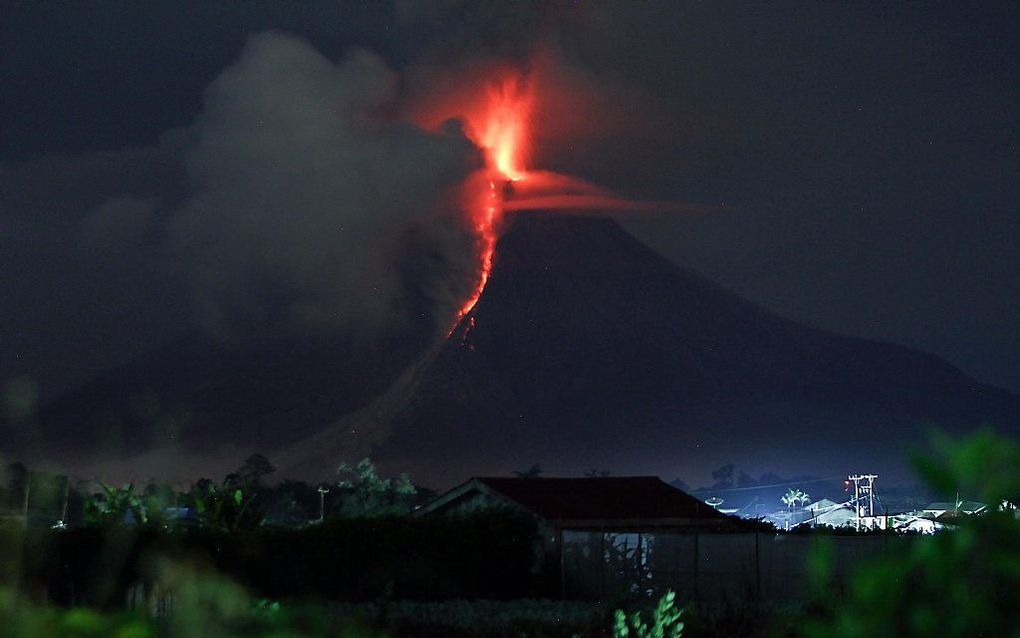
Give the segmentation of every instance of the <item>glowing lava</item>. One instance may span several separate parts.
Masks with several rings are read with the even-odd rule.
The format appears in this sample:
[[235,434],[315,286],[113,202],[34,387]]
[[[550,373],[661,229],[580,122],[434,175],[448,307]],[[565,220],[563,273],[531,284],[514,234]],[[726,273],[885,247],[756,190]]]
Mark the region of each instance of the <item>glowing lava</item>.
[[486,107],[478,121],[468,117],[469,133],[481,147],[487,151],[491,165],[506,179],[517,181],[524,179],[525,175],[524,162],[528,137],[528,122],[532,106],[532,97],[521,77],[511,77],[490,86],[487,94]]
[[[422,114],[423,126],[434,127],[451,117],[463,117],[466,135],[485,153],[486,168],[465,181],[462,192],[476,241],[478,264],[474,285],[457,312],[448,337],[474,309],[490,277],[495,248],[505,212],[518,210],[567,211],[646,211],[657,210],[702,211],[706,207],[672,202],[635,201],[619,197],[606,189],[581,179],[548,171],[526,169],[531,131],[531,115],[535,100],[534,86],[523,74],[510,71],[497,75],[495,80],[485,84],[482,91],[472,90],[465,94],[454,93],[454,98],[439,105],[429,114]],[[464,339],[475,323],[472,316],[465,325]],[[512,191],[513,199],[505,201]]]
[[457,313],[453,328],[473,309],[483,291],[491,273],[493,255],[503,214],[504,183],[525,180],[524,160],[526,149],[528,121],[533,99],[521,77],[505,77],[488,87],[485,100],[476,112],[466,114],[467,133],[475,143],[485,151],[487,160],[486,179],[480,182],[469,181],[469,188],[477,188],[478,192],[469,194],[471,220],[476,234],[480,261],[476,284]]

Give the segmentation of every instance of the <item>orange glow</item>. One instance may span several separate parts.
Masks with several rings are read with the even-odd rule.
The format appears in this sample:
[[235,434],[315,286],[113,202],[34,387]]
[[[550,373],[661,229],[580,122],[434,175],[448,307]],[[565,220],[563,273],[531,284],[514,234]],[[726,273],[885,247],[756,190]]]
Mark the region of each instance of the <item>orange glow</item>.
[[480,184],[481,192],[469,194],[471,221],[477,237],[477,246],[480,260],[476,284],[458,311],[451,332],[474,307],[480,297],[491,274],[493,255],[503,214],[503,182],[508,181],[522,181],[527,176],[524,162],[532,97],[520,76],[507,76],[487,87],[484,103],[465,115],[468,135],[486,154],[488,178],[483,182],[468,181],[469,188],[476,188]]
[[[528,168],[531,138],[539,124],[544,136],[582,133],[591,122],[585,101],[569,89],[574,86],[568,82],[566,90],[557,87],[555,69],[543,71],[541,59],[531,63],[529,74],[510,68],[477,67],[441,82],[414,105],[409,117],[425,129],[437,129],[453,118],[463,121],[465,135],[484,153],[485,168],[464,180],[460,193],[475,239],[477,262],[473,285],[460,306],[447,337],[463,324],[462,345],[470,347],[466,340],[476,320],[472,313],[490,278],[496,245],[506,212],[526,210],[590,213],[595,210],[604,213],[662,211],[700,213],[717,211],[720,207],[674,201],[637,201],[618,196],[609,190],[576,177]],[[544,118],[532,122],[532,111],[542,107]],[[540,96],[535,87],[541,86]]]
[[506,178],[515,181],[523,179],[525,175],[524,160],[528,138],[527,128],[532,104],[532,96],[524,85],[524,81],[518,77],[506,78],[488,87],[486,105],[478,120],[468,118],[469,133],[481,147],[487,151],[490,163]]
[[498,233],[497,229],[502,213],[502,202],[493,180],[488,180],[483,202],[471,211],[473,218],[473,226],[476,233],[476,241],[480,260],[476,282],[471,293],[458,310],[454,323],[449,332],[450,335],[458,324],[474,307],[480,297],[491,274],[493,256]]

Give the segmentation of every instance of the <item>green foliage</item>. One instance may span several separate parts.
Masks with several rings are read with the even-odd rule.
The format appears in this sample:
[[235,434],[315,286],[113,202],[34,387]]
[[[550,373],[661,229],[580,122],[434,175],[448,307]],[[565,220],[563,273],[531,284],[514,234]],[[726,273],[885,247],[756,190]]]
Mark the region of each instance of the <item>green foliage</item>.
[[153,557],[168,557],[215,567],[223,574],[243,584],[256,596],[274,599],[294,597],[356,601],[375,600],[390,593],[396,599],[506,598],[538,595],[537,576],[533,571],[536,524],[528,515],[488,512],[464,518],[390,518],[336,519],[298,529],[261,526],[237,531],[201,526],[162,528],[147,526],[98,526],[60,530],[12,526],[8,535],[0,526],[0,583],[19,583],[28,591],[45,593],[46,599],[61,604],[117,605],[123,602],[133,582],[158,580]]
[[256,453],[248,457],[243,465],[237,470],[236,475],[240,478],[241,482],[247,485],[258,485],[262,484],[264,478],[275,472],[275,468],[266,457],[261,454]]
[[983,429],[968,437],[957,440],[941,434],[935,435],[934,442],[936,453],[933,457],[917,457],[914,461],[915,469],[929,486],[946,497],[965,496],[970,500],[977,500],[995,507],[1005,501],[1015,504],[1020,503],[1020,445],[1015,441],[998,436],[991,430]]
[[798,489],[791,488],[781,497],[781,501],[790,508],[797,506],[798,504],[805,505],[811,502],[810,496],[806,493]]
[[606,610],[600,603],[539,599],[520,599],[505,601],[483,600],[455,600],[431,602],[421,602],[404,600],[334,605],[333,609],[343,617],[359,619],[389,634],[399,636],[417,636],[489,638],[521,637],[534,638],[567,638],[604,635],[606,624]]
[[255,528],[262,522],[263,514],[254,504],[255,494],[248,486],[231,486],[226,483],[219,486],[211,482],[205,482],[200,485],[196,485],[190,495],[199,524],[209,529],[230,532]]
[[676,593],[668,590],[660,599],[653,613],[649,624],[645,622],[640,611],[635,611],[629,616],[622,610],[616,610],[614,614],[613,634],[614,638],[680,638],[684,628],[684,622],[680,620],[683,610],[675,606]]
[[269,601],[253,599],[242,587],[222,577],[177,566],[163,569],[159,593],[171,602],[164,613],[152,614],[146,609],[109,613],[87,608],[65,608],[37,605],[7,589],[0,592],[0,635],[12,638],[300,638],[368,638],[379,635],[345,619],[336,617],[323,607],[291,606]]
[[337,483],[341,491],[340,502],[340,515],[349,518],[392,516],[409,513],[412,498],[417,493],[406,472],[395,479],[382,479],[370,458],[364,458],[352,467],[345,463],[339,466],[337,473],[344,477]]
[[37,606],[19,598],[13,590],[0,591],[0,635],[12,638],[153,638],[157,635],[152,621],[139,614],[126,612],[107,614],[84,608],[65,609]]
[[[1020,636],[1020,626],[1016,622],[1016,610],[1020,608],[1020,523],[1014,510],[997,505],[1015,499],[1020,483],[1020,448],[1016,443],[983,431],[962,440],[938,439],[936,457],[919,463],[923,476],[942,492],[977,496],[992,506],[986,514],[960,518],[955,529],[916,539],[908,552],[889,554],[855,572],[846,590],[835,595],[818,593],[816,603],[819,611],[801,623],[802,634],[809,637],[906,636],[938,636],[948,638],[971,636]],[[818,592],[831,591],[831,561],[822,547],[811,564]]]
[[352,604],[314,605],[255,598],[235,583],[215,574],[197,571],[180,563],[163,566],[159,593],[171,602],[155,614],[153,608],[108,613],[93,609],[40,606],[13,595],[11,590],[0,590],[0,635],[13,638],[380,638],[387,635],[439,637],[504,638],[509,636],[535,638],[564,638],[604,635],[605,611],[599,603],[527,599],[509,601],[457,600],[437,602],[386,601]]
[[143,497],[135,493],[133,484],[126,484],[120,487],[99,483],[100,493],[92,496],[85,504],[85,519],[87,524],[96,525],[118,525],[132,523],[147,524],[149,520],[149,512]]

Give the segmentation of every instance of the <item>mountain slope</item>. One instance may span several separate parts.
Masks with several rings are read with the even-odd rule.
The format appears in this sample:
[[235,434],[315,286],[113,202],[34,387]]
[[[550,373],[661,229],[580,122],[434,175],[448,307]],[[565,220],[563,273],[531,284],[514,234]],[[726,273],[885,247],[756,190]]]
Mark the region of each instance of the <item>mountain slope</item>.
[[[476,306],[447,339],[434,342],[430,323],[368,345],[324,337],[228,346],[192,339],[133,363],[47,407],[21,448],[69,466],[96,468],[135,455],[132,471],[224,472],[238,465],[246,452],[259,449],[288,474],[316,479],[330,475],[339,462],[370,453],[388,471],[405,471],[438,487],[473,475],[494,475],[540,463],[548,472],[577,474],[589,469],[690,478],[728,462],[754,473],[837,475],[864,470],[903,475],[903,459],[932,422],[956,432],[988,422],[1014,433],[1020,430],[1020,397],[975,381],[940,358],[894,345],[836,335],[783,319],[662,258],[607,218],[517,213],[497,244],[492,275]],[[220,450],[216,469],[181,467],[186,459]],[[147,451],[172,447],[176,460],[154,465]]]
[[396,432],[379,456],[394,458],[393,465],[435,474],[437,466],[447,481],[471,473],[505,471],[537,462],[552,470],[575,472],[590,468],[661,473],[668,477],[737,460],[769,470],[846,472],[857,466],[900,468],[906,445],[920,443],[926,422],[957,430],[989,421],[1014,430],[1020,421],[1020,401],[1012,394],[978,383],[941,359],[903,347],[835,335],[780,318],[661,258],[608,219],[531,214],[519,214],[498,244],[493,272],[481,299],[420,376],[419,386],[393,428]]
[[113,370],[80,389],[44,406],[32,425],[12,428],[3,452],[36,463],[45,461],[87,475],[108,471],[119,479],[145,480],[166,472],[166,478],[186,478],[196,471],[219,476],[238,466],[245,456],[255,450],[271,452],[329,426],[340,416],[361,408],[392,384],[404,368],[418,357],[431,328],[418,334],[403,332],[388,341],[362,342],[323,336],[225,344],[192,336]]

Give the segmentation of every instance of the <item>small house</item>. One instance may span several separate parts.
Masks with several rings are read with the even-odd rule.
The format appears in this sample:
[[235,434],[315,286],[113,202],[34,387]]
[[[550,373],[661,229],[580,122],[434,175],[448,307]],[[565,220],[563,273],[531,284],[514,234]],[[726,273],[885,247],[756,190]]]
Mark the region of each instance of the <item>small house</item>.
[[[537,569],[547,575],[555,572],[561,596],[599,599],[631,592],[634,587],[652,586],[655,577],[663,587],[669,587],[680,571],[697,579],[698,537],[705,533],[749,530],[754,524],[724,513],[652,475],[626,477],[558,478],[473,478],[442,495],[417,512],[418,516],[457,515],[493,508],[507,508],[528,513],[535,518],[541,539],[535,546]],[[735,538],[748,535],[724,534]]]
[[987,505],[983,503],[968,501],[962,501],[960,502],[940,502],[932,503],[927,506],[921,511],[921,515],[926,518],[941,521],[954,519],[961,515],[966,516],[975,515],[983,513],[987,510]]
[[556,544],[564,531],[620,532],[689,531],[739,528],[743,523],[740,519],[724,514],[685,492],[651,476],[562,478],[541,478],[475,477],[443,494],[418,511],[417,515],[440,515],[463,514],[487,508],[506,507],[527,512],[534,516],[547,543]]
[[847,527],[855,524],[856,518],[853,507],[847,503],[837,503],[827,499],[822,499],[808,506],[811,516],[806,522],[811,527],[823,526],[834,527]]

